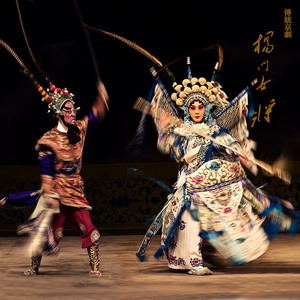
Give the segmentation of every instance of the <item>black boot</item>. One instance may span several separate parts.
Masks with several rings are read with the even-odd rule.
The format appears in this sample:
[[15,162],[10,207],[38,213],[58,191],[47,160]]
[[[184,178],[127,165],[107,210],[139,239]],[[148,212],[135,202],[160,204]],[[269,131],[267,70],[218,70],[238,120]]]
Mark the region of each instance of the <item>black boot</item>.
[[31,257],[32,261],[31,264],[31,268],[25,271],[24,270],[24,275],[27,276],[34,276],[38,274],[39,273],[39,269],[42,257],[43,256],[33,256]]

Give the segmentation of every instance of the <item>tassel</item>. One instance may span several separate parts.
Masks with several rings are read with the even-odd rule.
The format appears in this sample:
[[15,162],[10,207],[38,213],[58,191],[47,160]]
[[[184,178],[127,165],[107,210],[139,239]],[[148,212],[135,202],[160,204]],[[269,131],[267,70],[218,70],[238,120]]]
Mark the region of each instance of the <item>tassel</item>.
[[137,252],[136,255],[139,261],[142,262],[146,261],[146,257],[143,255],[139,255]]
[[154,257],[157,259],[161,258],[163,256],[165,247],[163,246],[162,246],[155,252]]

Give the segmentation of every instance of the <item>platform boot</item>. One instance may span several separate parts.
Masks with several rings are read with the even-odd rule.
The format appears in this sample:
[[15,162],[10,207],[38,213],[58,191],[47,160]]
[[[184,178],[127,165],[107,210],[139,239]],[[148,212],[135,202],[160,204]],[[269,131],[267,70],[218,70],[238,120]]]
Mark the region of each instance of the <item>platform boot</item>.
[[42,257],[43,256],[32,256],[31,259],[32,260],[30,269],[29,269],[25,271],[24,270],[24,275],[27,276],[34,276],[38,274],[39,273],[39,269]]
[[102,276],[102,275],[99,268],[100,267],[99,248],[99,241],[95,241],[91,246],[87,247],[89,257],[90,261],[91,270],[89,274],[90,277],[98,277]]

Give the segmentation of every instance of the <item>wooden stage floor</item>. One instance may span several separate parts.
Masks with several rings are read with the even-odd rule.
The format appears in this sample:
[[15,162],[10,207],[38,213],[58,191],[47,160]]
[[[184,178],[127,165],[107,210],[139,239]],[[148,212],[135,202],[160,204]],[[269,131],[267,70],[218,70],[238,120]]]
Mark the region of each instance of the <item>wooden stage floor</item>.
[[1,260],[0,271],[0,299],[53,299],[58,300],[87,299],[112,299],[116,300],[155,299],[248,299],[300,299],[300,235],[288,235],[280,234],[272,243],[266,254],[254,262],[242,266],[223,269],[212,268],[214,275],[210,276],[195,276],[169,270],[164,259],[158,260],[152,257],[159,244],[159,235],[154,238],[148,251],[148,260],[142,263],[137,261],[135,253],[139,246],[142,239],[142,235],[117,235],[101,237],[101,268],[103,276],[99,278],[88,278],[89,265],[87,251],[81,248],[79,236],[66,236],[61,243],[61,253],[57,256],[43,258],[40,274],[35,277],[23,277],[23,272],[29,265],[30,261],[26,253],[25,247],[27,239],[23,237],[0,237],[0,256]]

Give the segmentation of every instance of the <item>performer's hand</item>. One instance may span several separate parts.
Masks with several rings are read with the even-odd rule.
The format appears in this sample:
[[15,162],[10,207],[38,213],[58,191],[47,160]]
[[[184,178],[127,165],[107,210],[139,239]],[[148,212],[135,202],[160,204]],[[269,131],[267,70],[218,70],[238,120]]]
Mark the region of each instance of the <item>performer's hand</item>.
[[107,104],[109,100],[109,97],[104,84],[102,83],[104,82],[100,82],[97,84],[97,88],[98,92],[94,103],[92,108],[93,112],[94,115],[100,118],[102,118],[105,116],[106,108]]
[[240,161],[241,159],[242,164],[246,164],[248,161],[248,159],[246,151],[243,150],[239,150],[240,153],[241,151],[241,155],[239,155]]
[[285,206],[286,207],[289,209],[294,210],[295,209],[292,203],[286,200],[280,199],[281,201]]
[[6,202],[5,197],[1,199],[0,202],[0,206],[4,206]]

